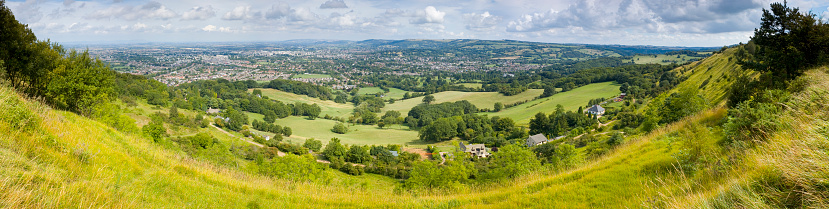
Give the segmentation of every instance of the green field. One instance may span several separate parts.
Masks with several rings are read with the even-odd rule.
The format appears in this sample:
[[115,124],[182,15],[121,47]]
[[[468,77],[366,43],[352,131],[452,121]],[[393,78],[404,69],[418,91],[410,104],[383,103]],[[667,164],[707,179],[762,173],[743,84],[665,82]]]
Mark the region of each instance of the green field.
[[289,142],[301,144],[308,138],[314,138],[322,141],[325,146],[330,139],[335,137],[341,139],[343,144],[348,144],[369,145],[376,144],[380,145],[393,144],[407,145],[421,147],[426,147],[418,142],[417,132],[409,130],[407,126],[397,125],[381,129],[375,125],[353,125],[349,127],[349,132],[345,134],[341,134],[333,133],[330,129],[338,122],[331,120],[319,119],[313,120],[309,120],[304,117],[298,117],[292,116],[285,118],[276,120],[275,124],[283,126],[291,127],[293,133],[291,137],[286,138]]
[[[704,57],[694,57],[686,55],[679,55],[679,58],[677,58],[677,55],[668,55],[660,54],[658,55],[637,55],[628,61],[632,61],[638,64],[660,64],[665,65],[672,64],[674,61],[678,64],[682,64],[691,60],[691,59],[695,59],[699,60]],[[699,56],[703,56],[704,52]]]
[[[404,95],[407,91],[395,88],[389,88],[390,91],[388,93],[384,93],[387,96],[383,99],[395,98],[393,99],[402,99]],[[381,93],[385,92],[383,90],[378,87],[367,87],[363,88],[360,88],[358,94],[362,95],[365,94],[370,94]]]
[[331,76],[330,75],[320,74],[296,74],[291,77],[293,78],[331,78]]
[[[433,104],[466,100],[480,108],[488,108],[492,109],[496,102],[500,102],[504,104],[512,104],[520,101],[531,100],[543,93],[543,90],[539,89],[531,89],[519,94],[511,96],[504,96],[503,94],[496,92],[470,92],[448,91],[432,94],[436,99]],[[384,111],[394,110],[399,111],[405,116],[411,108],[422,103],[423,96],[409,99],[399,101],[392,104],[387,104],[383,110]]]
[[576,111],[579,106],[586,106],[590,99],[603,98],[611,98],[620,94],[619,89],[620,85],[612,82],[599,83],[591,84],[574,89],[570,91],[558,93],[549,97],[533,101],[517,106],[506,109],[496,113],[482,113],[491,116],[510,117],[518,124],[527,125],[529,121],[536,113],[541,112],[550,113],[555,111],[557,105],[560,104],[567,110]]
[[[321,112],[320,117],[327,115],[334,117],[348,117],[352,112],[354,107],[350,103],[342,104],[327,100],[326,101],[304,95],[299,95],[291,93],[281,91],[273,89],[258,89],[262,91],[262,96],[266,96],[271,99],[277,100],[287,104],[293,104],[297,102],[311,104],[318,104],[321,108]],[[253,89],[252,89],[247,90],[252,93]]]
[[480,83],[460,83],[457,85],[459,85],[469,88],[481,88],[482,86],[482,84]]

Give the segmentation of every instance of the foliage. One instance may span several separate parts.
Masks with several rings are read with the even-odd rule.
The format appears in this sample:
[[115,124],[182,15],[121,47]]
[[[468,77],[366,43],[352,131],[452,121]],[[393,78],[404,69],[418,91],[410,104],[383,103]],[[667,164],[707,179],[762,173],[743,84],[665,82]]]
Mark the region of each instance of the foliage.
[[[50,80],[45,95],[49,102],[57,108],[70,110],[87,115],[91,114],[93,106],[100,103],[110,101],[114,98],[113,82],[114,76],[113,72],[109,69],[99,60],[91,58],[86,50],[82,53],[72,50],[67,54],[65,59],[60,60],[55,69],[50,73]],[[59,51],[62,55],[67,52]]]
[[322,147],[322,145],[321,141],[317,140],[316,140],[313,138],[309,138],[304,142],[303,147],[307,148],[315,152],[319,152]]
[[477,173],[472,163],[466,160],[459,159],[457,160],[449,160],[443,165],[438,165],[437,162],[429,161],[420,161],[415,163],[410,173],[410,177],[404,182],[404,187],[411,189],[434,189],[438,188],[447,189],[458,189],[464,186],[462,184],[469,182],[469,177]]
[[254,120],[252,123],[252,127],[257,130],[262,131],[268,132],[280,135],[283,134],[284,128],[289,128],[287,127],[283,127],[277,124],[275,124]]
[[267,84],[264,87],[297,94],[311,96],[309,97],[319,98],[323,100],[328,100],[335,99],[330,88],[323,86],[316,85],[299,81],[288,80],[282,79],[276,79],[271,81]]
[[332,132],[340,134],[344,134],[348,132],[348,127],[346,127],[346,125],[342,123],[336,123],[332,129],[331,130]]
[[540,167],[540,161],[536,158],[534,153],[528,149],[519,145],[512,144],[502,147],[496,152],[489,157],[489,169],[483,176],[489,179],[512,178],[522,175],[537,169]]
[[738,104],[736,108],[729,109],[729,115],[725,124],[723,125],[725,134],[731,142],[742,141],[759,141],[765,139],[778,129],[780,125],[778,120],[778,116],[783,110],[781,104],[785,103],[789,96],[786,92],[779,90],[768,90],[761,93],[756,99],[744,101]]
[[360,163],[364,163],[368,162],[372,159],[371,158],[369,154],[369,148],[366,146],[362,146],[352,145],[346,155],[346,160],[347,162]]
[[323,154],[325,158],[332,162],[332,164],[335,159],[345,160],[346,155],[348,151],[341,143],[340,145],[340,140],[337,138],[332,138],[329,142],[325,147]]
[[[446,118],[450,117],[476,113],[479,109],[467,101],[448,102],[432,105],[427,104],[415,106],[408,112],[408,116],[413,119],[406,119],[407,124],[411,127],[423,127],[428,125],[440,118]],[[413,122],[417,120],[417,124]]]
[[435,101],[435,97],[432,95],[426,95],[422,100],[422,102],[426,104],[430,104]]
[[441,118],[436,121],[422,128],[419,132],[419,136],[420,140],[425,141],[440,141],[449,140],[454,137],[458,135],[458,126],[456,121],[450,118]]
[[687,88],[680,89],[679,92],[673,93],[661,100],[658,98],[649,105],[654,105],[660,108],[650,109],[649,114],[654,115],[659,118],[659,123],[668,123],[677,121],[682,118],[698,112],[707,106],[707,102],[704,98],[697,94],[698,90],[692,87],[685,87]]
[[564,135],[573,129],[582,128],[582,129],[591,127],[595,125],[597,121],[589,116],[584,114],[577,113],[570,111],[565,112],[561,105],[557,105],[556,111],[548,116],[542,112],[537,113],[530,121],[529,127],[531,136],[532,135],[541,133],[548,136],[557,136]]
[[287,136],[285,137],[290,137],[292,134],[293,133],[291,128],[289,127],[283,127],[282,131],[282,135]]
[[752,41],[759,47],[754,54],[742,53],[738,57],[744,67],[761,71],[771,72],[773,76],[784,81],[793,79],[802,74],[805,69],[829,61],[829,42],[825,42],[829,34],[829,25],[817,20],[813,14],[801,13],[798,8],[790,8],[784,3],[775,2],[771,4],[770,10],[763,9],[761,27],[755,31]]
[[329,178],[325,172],[326,166],[320,164],[310,155],[304,155],[300,156],[289,154],[282,157],[276,157],[269,160],[258,160],[255,168],[260,174],[270,176],[297,181],[309,181],[320,180]]
[[142,127],[142,132],[147,136],[154,140],[156,142],[157,142],[163,138],[166,134],[167,130],[164,126],[163,123],[163,119],[157,116],[153,116],[152,118],[151,116],[151,122],[146,125]]
[[228,122],[224,125],[229,129],[234,131],[238,131],[242,130],[242,126],[248,124],[248,119],[247,115],[242,112],[236,110],[232,108],[229,108],[222,112],[222,113],[224,117],[228,119]]

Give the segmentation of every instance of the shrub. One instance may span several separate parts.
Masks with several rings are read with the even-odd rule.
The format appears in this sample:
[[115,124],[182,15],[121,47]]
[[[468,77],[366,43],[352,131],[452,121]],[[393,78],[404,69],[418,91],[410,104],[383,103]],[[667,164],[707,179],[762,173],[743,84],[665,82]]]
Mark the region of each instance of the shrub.
[[344,134],[348,132],[348,128],[342,123],[336,123],[331,130],[332,132],[340,134]]
[[303,147],[307,148],[315,152],[319,152],[321,150],[322,146],[321,141],[317,140],[316,140],[313,138],[308,138],[310,139],[306,139],[305,144],[304,142]]

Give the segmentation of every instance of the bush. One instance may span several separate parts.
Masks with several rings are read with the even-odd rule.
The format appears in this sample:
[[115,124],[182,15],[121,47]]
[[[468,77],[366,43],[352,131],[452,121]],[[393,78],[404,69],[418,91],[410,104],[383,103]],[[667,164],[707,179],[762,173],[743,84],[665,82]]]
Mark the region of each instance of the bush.
[[332,132],[340,134],[344,134],[348,132],[348,128],[342,123],[336,123],[331,130]]
[[364,168],[360,166],[356,166],[349,163],[345,163],[339,170],[345,173],[356,176],[361,175],[364,173]]
[[724,125],[724,132],[730,142],[739,141],[760,141],[773,132],[776,131],[779,125],[777,118],[782,109],[776,104],[763,103],[750,101],[745,101],[737,105],[737,107],[729,110],[729,115],[727,121]]
[[310,139],[306,139],[305,143],[303,144],[303,148],[304,147],[311,150],[315,152],[319,152],[322,147],[321,141],[317,140],[316,140],[313,138],[308,138]]

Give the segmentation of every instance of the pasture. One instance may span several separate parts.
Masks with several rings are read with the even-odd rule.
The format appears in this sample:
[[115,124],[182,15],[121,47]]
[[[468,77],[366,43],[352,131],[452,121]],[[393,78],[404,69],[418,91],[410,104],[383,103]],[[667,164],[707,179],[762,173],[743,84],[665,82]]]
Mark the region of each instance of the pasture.
[[[543,89],[530,89],[514,96],[504,96],[503,94],[496,92],[470,92],[448,91],[432,94],[435,98],[434,104],[466,100],[473,104],[479,108],[487,108],[492,109],[496,102],[500,102],[505,105],[527,100],[532,100],[543,93]],[[400,111],[402,115],[406,115],[411,108],[422,103],[423,96],[419,97],[398,101],[393,104],[387,104],[383,109],[383,111],[395,110]]]
[[309,120],[304,117],[291,116],[286,118],[277,119],[275,123],[281,126],[291,127],[293,133],[290,137],[286,137],[285,140],[296,144],[303,144],[307,138],[313,138],[322,141],[323,145],[327,145],[331,138],[339,138],[343,144],[370,145],[374,144],[378,145],[395,144],[399,144],[404,146],[421,148],[425,147],[425,144],[420,143],[418,139],[418,132],[409,130],[407,126],[399,125],[388,126],[382,129],[374,125],[353,125],[346,123],[349,127],[349,131],[345,134],[338,134],[331,131],[332,127],[338,122],[331,120],[321,119]]
[[565,92],[561,92],[549,97],[536,100],[513,107],[505,109],[495,113],[479,113],[489,115],[490,117],[494,116],[507,117],[512,118],[517,124],[524,125],[528,124],[530,119],[538,112],[543,112],[548,114],[555,111],[557,105],[561,104],[566,111],[577,111],[579,106],[586,106],[591,99],[602,98],[611,98],[620,94],[619,89],[620,85],[613,82],[606,82],[590,84]]
[[[341,117],[348,117],[353,110],[354,106],[350,103],[341,104],[330,100],[323,100],[316,98],[310,97],[306,95],[299,95],[291,93],[281,91],[273,89],[263,88],[265,89],[258,89],[262,91],[262,96],[266,96],[271,99],[275,100],[280,101],[286,104],[293,104],[297,102],[311,104],[318,104],[321,108],[321,112],[320,117],[327,115],[334,117],[336,116]],[[247,90],[252,93],[253,89],[252,89]]]
[[[390,92],[384,94],[386,95],[385,99],[391,98],[398,99],[402,99],[404,95],[407,91],[395,88],[389,88]],[[368,94],[383,93],[384,91],[378,87],[366,87],[364,88],[360,88],[358,94],[362,95],[364,94]]]

